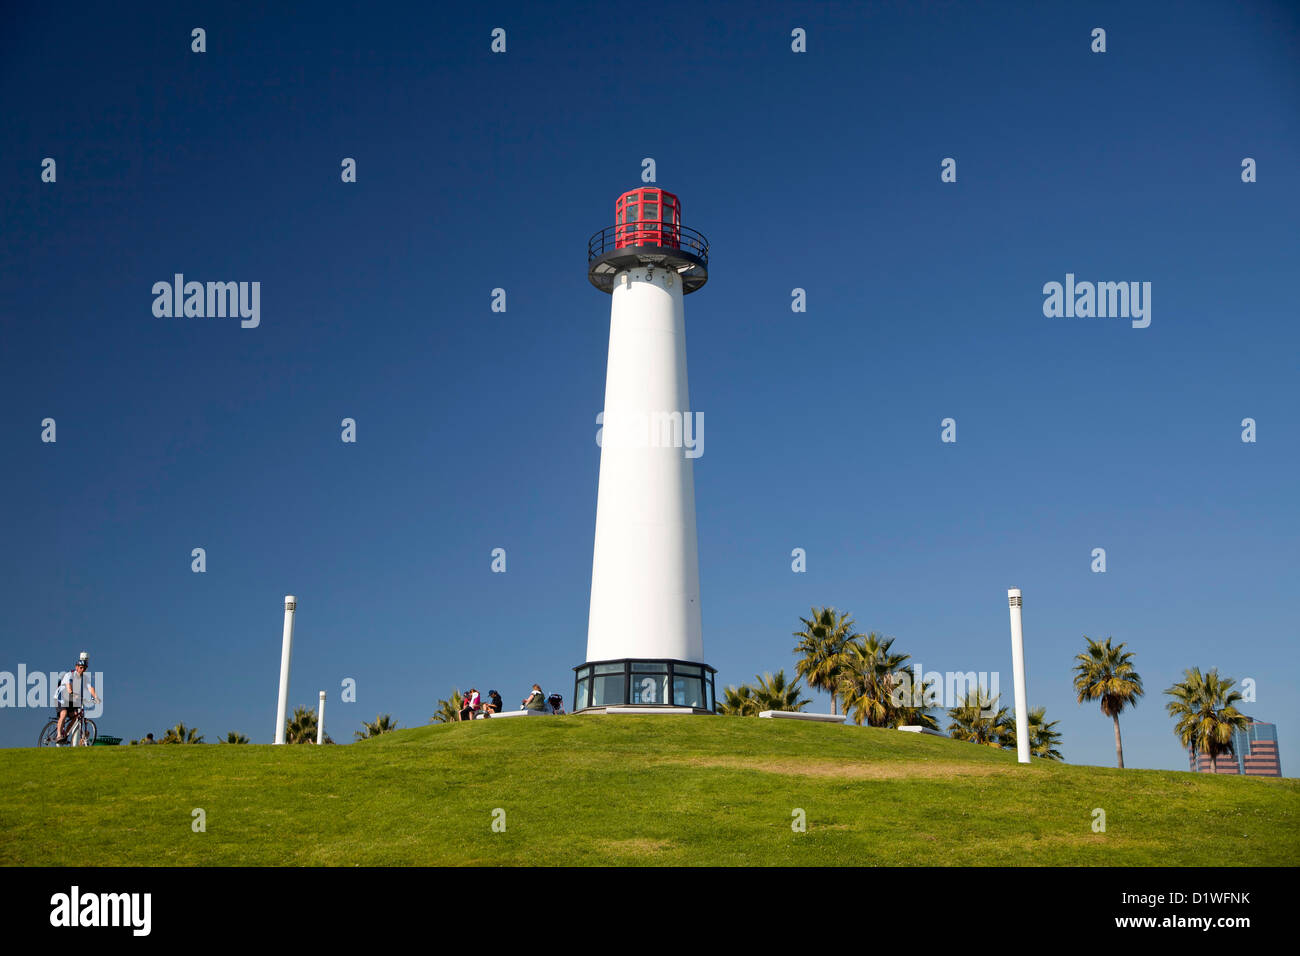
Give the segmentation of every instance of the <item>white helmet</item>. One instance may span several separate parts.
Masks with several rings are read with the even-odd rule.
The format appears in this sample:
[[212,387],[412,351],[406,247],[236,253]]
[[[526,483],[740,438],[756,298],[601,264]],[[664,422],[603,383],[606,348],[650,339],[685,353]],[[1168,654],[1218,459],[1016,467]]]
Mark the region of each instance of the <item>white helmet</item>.
[[81,652],[79,657],[78,664],[83,665],[88,665],[88,653],[84,651]]

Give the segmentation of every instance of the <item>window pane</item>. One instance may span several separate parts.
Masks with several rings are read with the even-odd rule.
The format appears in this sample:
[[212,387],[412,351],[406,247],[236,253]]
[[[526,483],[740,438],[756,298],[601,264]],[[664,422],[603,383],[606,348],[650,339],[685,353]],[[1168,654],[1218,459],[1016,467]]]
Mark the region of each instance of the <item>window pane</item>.
[[575,693],[575,700],[573,708],[575,710],[580,709],[587,706],[587,689],[589,684],[588,679],[584,678],[577,681]]
[[643,218],[648,221],[657,221],[659,218],[659,208],[658,203],[652,202],[646,202],[644,205],[644,211]]
[[668,702],[666,694],[668,677],[665,673],[656,675],[637,675],[632,678],[632,704],[664,704]]
[[639,217],[638,207],[638,203],[634,202],[629,202],[627,208],[627,222],[633,222],[638,221]]
[[677,706],[686,706],[700,708],[704,708],[702,682],[699,678],[675,677],[673,683],[673,703]]
[[592,687],[593,691],[592,706],[604,706],[614,704],[623,704],[624,686],[624,678],[622,674],[618,675],[602,676],[594,678]]
[[692,676],[697,677],[701,676],[702,671],[699,666],[680,664],[675,664],[673,668],[674,674],[679,675]]

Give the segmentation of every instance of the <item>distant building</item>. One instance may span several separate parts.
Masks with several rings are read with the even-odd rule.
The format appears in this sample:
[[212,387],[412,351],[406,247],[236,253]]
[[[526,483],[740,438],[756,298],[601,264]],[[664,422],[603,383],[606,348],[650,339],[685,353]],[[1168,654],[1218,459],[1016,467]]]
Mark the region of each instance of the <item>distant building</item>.
[[[1221,774],[1280,777],[1281,775],[1276,726],[1249,718],[1250,722],[1246,729],[1234,731],[1232,742],[1233,752],[1220,754],[1217,761],[1217,772]],[[1209,756],[1189,748],[1189,769],[1195,772],[1215,772]]]

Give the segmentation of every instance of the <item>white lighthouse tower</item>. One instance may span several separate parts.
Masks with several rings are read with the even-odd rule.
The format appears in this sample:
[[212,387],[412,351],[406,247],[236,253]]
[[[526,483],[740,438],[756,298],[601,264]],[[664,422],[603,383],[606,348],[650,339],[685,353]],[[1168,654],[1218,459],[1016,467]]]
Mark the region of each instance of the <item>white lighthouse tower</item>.
[[597,233],[588,243],[589,279],[596,288],[611,295],[611,319],[605,399],[600,428],[601,453],[586,664],[575,668],[574,712],[623,707],[687,708],[704,714],[714,711],[714,670],[704,662],[692,461],[702,452],[702,422],[689,408],[683,298],[707,282],[708,242],[702,234],[682,226],[679,197],[651,185],[630,190],[617,199],[615,224]]

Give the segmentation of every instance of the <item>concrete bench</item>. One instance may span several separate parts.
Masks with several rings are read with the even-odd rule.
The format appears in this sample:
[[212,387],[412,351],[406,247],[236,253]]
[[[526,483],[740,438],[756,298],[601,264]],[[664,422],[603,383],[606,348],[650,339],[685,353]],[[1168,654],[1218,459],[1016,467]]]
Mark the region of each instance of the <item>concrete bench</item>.
[[904,725],[897,728],[898,730],[907,732],[920,733],[942,737],[948,736],[938,731],[916,725]]
[[550,716],[549,711],[533,710],[521,709],[523,710],[507,711],[485,715],[494,718],[505,718],[535,716]]
[[605,707],[604,713],[609,714],[676,715],[686,715],[695,714],[695,709],[688,707],[614,705]]
[[769,718],[792,719],[841,724],[845,722],[845,715],[818,714],[812,713],[777,711],[767,710],[757,715],[761,718]]

